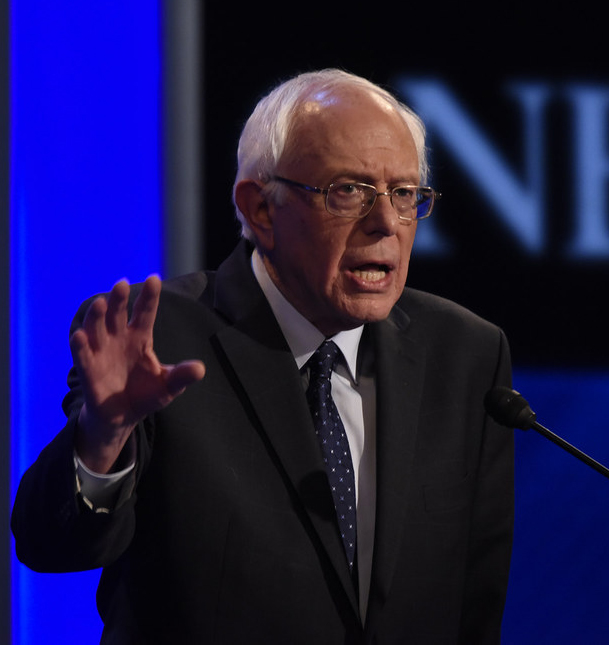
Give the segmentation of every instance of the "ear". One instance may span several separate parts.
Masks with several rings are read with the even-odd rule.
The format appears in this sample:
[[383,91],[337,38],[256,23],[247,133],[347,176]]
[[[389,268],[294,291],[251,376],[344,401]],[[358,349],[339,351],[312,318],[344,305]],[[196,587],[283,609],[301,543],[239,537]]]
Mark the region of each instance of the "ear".
[[238,182],[235,188],[235,201],[237,206],[247,221],[255,236],[258,245],[263,253],[270,251],[274,245],[274,234],[272,220],[272,214],[269,209],[269,204],[264,194],[264,185],[257,181],[249,179]]

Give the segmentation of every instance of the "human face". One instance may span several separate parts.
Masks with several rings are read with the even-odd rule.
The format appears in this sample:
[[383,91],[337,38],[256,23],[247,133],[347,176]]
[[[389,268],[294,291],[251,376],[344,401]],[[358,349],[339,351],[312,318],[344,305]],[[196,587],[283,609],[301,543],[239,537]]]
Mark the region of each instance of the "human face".
[[[417,223],[401,223],[387,196],[379,196],[371,212],[364,218],[343,218],[332,215],[325,210],[323,196],[291,187],[283,189],[283,197],[268,204],[271,230],[263,256],[271,278],[289,302],[326,336],[370,322],[385,319],[404,289]],[[386,191],[398,185],[418,183],[418,159],[413,138],[402,118],[384,101],[363,90],[343,90],[339,95],[313,98],[301,106],[286,149],[277,167],[277,174],[304,183],[325,188],[332,183],[353,181],[372,184],[380,191]]]

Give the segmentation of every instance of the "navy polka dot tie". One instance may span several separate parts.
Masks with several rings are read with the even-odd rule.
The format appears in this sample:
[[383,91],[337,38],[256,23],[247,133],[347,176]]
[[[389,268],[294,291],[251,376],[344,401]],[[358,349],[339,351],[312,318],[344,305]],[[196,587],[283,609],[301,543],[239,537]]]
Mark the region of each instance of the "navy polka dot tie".
[[343,424],[331,395],[331,375],[340,355],[340,350],[333,341],[325,341],[307,362],[310,372],[310,380],[306,395],[312,415],[316,433],[320,443],[331,489],[340,529],[350,569],[353,570],[356,548],[356,504],[354,474],[348,441]]

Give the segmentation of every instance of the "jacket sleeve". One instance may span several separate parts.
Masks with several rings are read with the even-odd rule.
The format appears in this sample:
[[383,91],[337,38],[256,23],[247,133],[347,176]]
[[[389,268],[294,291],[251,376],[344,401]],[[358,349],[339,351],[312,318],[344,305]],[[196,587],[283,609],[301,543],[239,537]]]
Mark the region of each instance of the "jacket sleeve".
[[[15,539],[16,553],[19,560],[34,570],[42,572],[61,572],[85,570],[108,565],[117,559],[130,544],[135,528],[135,485],[147,457],[148,436],[151,430],[151,422],[140,423],[136,431],[138,454],[136,467],[123,483],[113,510],[92,509],[84,500],[78,489],[74,460],[74,435],[82,402],[82,394],[76,371],[73,367],[68,374],[69,391],[64,399],[63,407],[68,423],[44,449],[23,476],[18,489],[11,517],[11,526]],[[71,329],[79,326],[87,307],[86,302],[75,318]]]

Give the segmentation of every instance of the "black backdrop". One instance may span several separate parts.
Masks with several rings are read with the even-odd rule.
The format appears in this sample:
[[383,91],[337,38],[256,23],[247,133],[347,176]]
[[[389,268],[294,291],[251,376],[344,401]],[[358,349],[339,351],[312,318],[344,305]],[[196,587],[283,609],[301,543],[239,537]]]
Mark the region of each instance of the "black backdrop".
[[[436,78],[447,84],[510,163],[522,166],[521,124],[513,103],[506,99],[504,87],[512,81],[535,80],[556,84],[591,82],[609,85],[602,20],[593,6],[583,3],[526,3],[503,5],[431,2],[414,6],[404,4],[314,3],[291,5],[238,6],[229,2],[206,3],[204,32],[205,180],[206,229],[203,236],[208,266],[215,266],[230,252],[237,238],[230,199],[239,130],[260,96],[278,82],[298,72],[325,67],[341,67],[393,89],[399,75]],[[566,256],[565,247],[573,230],[572,177],[568,106],[556,100],[548,108],[545,158],[547,181],[548,240],[544,252],[533,257],[523,252],[508,231],[502,227],[451,157],[432,136],[433,185],[445,195],[435,215],[437,228],[454,242],[451,255],[440,259],[414,255],[408,284],[452,298],[504,327],[510,339],[515,364],[522,365],[602,367],[609,363],[605,337],[608,310],[604,293],[609,270],[607,261],[577,261]]]
[[[205,200],[206,222],[203,244],[210,267],[219,264],[238,239],[230,199],[239,131],[260,96],[280,81],[300,71],[339,66],[396,90],[398,77],[438,79],[450,89],[513,170],[522,174],[525,158],[522,116],[504,89],[512,82],[541,83],[553,88],[558,98],[547,103],[543,160],[546,182],[543,197],[548,222],[543,252],[529,255],[499,220],[493,210],[431,130],[433,185],[444,193],[433,224],[452,244],[452,253],[439,259],[417,253],[417,241],[407,283],[458,301],[503,327],[510,341],[515,369],[514,385],[528,397],[540,421],[601,462],[609,463],[606,404],[609,388],[607,338],[609,260],[573,258],[566,252],[582,213],[574,199],[578,170],[573,143],[573,108],[564,99],[564,89],[580,83],[609,91],[609,67],[606,29],[598,4],[586,0],[575,2],[447,3],[431,0],[426,3],[318,3],[245,7],[228,2],[206,3],[204,79],[205,133]],[[535,433],[516,433],[516,514],[514,551],[502,634],[505,645],[609,643],[608,523],[606,515],[609,482]],[[602,140],[602,164],[609,155],[609,141]],[[609,120],[609,106],[597,136],[602,136]],[[609,226],[609,216],[605,207],[604,226]]]

